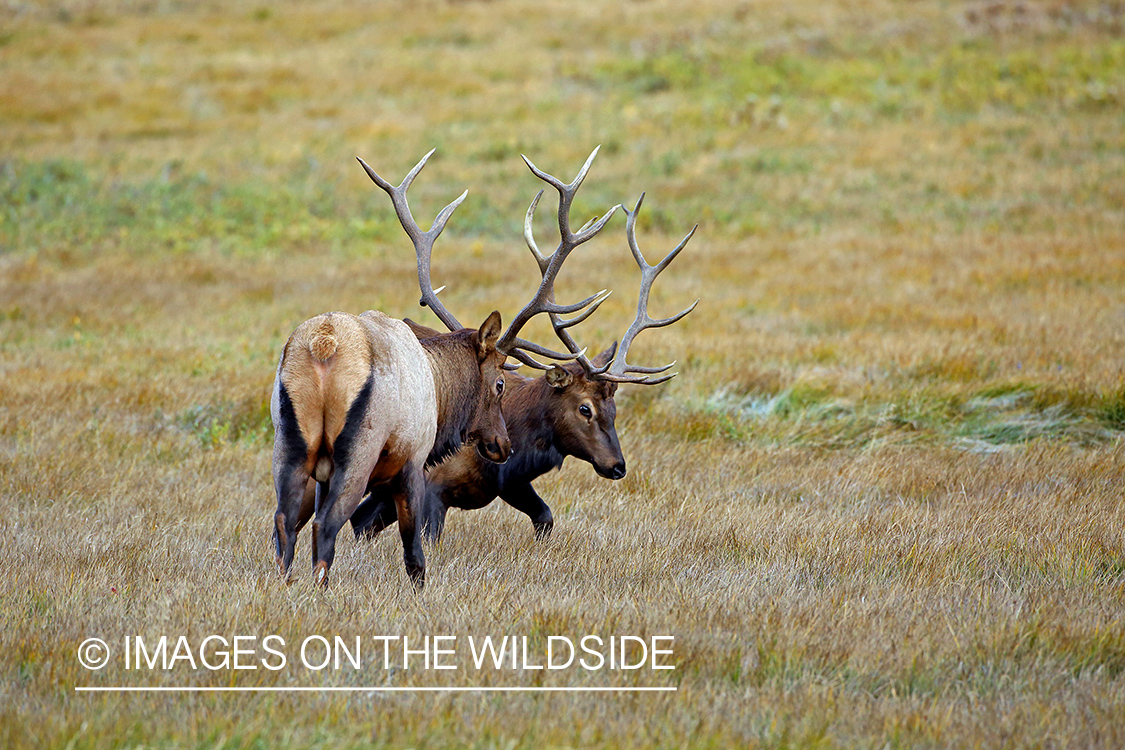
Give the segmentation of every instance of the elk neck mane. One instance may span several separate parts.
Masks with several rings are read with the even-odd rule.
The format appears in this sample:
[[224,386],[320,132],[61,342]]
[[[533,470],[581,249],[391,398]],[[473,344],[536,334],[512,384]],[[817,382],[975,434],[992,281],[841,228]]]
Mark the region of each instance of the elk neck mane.
[[511,373],[507,377],[507,386],[505,415],[508,431],[513,447],[517,447],[504,465],[489,464],[487,468],[497,471],[502,485],[528,477],[535,477],[562,466],[565,455],[555,446],[553,426],[545,413],[550,387],[544,378],[529,378]]
[[480,369],[475,353],[475,330],[463,329],[455,332],[424,339],[420,342],[429,360],[433,374],[437,399],[438,429],[434,445],[426,461],[427,467],[440,463],[453,454],[461,447],[472,422],[478,393],[481,387]]

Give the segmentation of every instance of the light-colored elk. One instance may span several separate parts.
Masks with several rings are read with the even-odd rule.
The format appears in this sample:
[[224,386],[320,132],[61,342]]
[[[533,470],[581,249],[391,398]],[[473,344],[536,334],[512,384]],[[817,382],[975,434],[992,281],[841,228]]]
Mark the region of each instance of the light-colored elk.
[[[635,239],[636,222],[644,194],[632,211],[626,210],[626,239],[642,274],[636,315],[617,347],[616,343],[590,362],[567,331],[593,310],[568,321],[551,313],[553,329],[577,361],[548,367],[545,377],[535,379],[511,375],[502,408],[512,444],[512,458],[503,465],[492,464],[465,449],[427,471],[422,520],[425,535],[434,540],[440,536],[448,508],[475,509],[489,505],[497,496],[531,518],[537,538],[548,537],[554,524],[550,509],[530,484],[541,475],[560,466],[568,455],[590,463],[601,476],[617,480],[626,474],[625,462],[615,428],[616,406],[614,398],[619,382],[655,385],[675,376],[665,373],[672,365],[656,368],[633,367],[625,362],[629,347],[641,330],[673,324],[691,312],[697,303],[669,318],[654,320],[648,315],[648,299],[654,279],[680,253],[694,234],[695,228],[656,266],[648,265]],[[532,172],[558,190],[560,243],[553,256],[542,255],[532,234],[532,220],[543,191],[534,198],[525,219],[525,239],[542,272],[547,273],[554,255],[569,253],[581,237],[569,230],[569,215],[573,198],[597,152],[596,148],[575,180],[568,184],[542,171],[524,157]],[[371,537],[396,520],[395,505],[376,487],[371,496],[358,507],[351,520],[356,535]],[[419,337],[434,336],[438,332],[410,324]]]
[[275,435],[273,474],[278,503],[273,523],[279,573],[288,578],[299,530],[313,518],[312,555],[317,582],[326,585],[339,529],[351,516],[368,487],[379,487],[397,509],[407,573],[419,589],[424,583],[425,564],[417,522],[423,498],[424,469],[467,443],[474,443],[481,458],[496,462],[507,460],[510,447],[499,403],[505,387],[505,356],[531,359],[523,350],[559,360],[574,360],[575,354],[555,352],[518,337],[520,328],[537,313],[568,314],[598,305],[608,294],[604,291],[573,305],[557,305],[540,290],[503,333],[499,313],[494,311],[478,329],[463,328],[438,299],[429,277],[433,243],[467,193],[442,209],[427,233],[418,228],[407,204],[406,191],[433,152],[428,153],[395,188],[360,160],[369,177],[391,197],[398,218],[415,247],[422,300],[449,327],[451,332],[419,340],[406,323],[372,310],[357,316],[338,312],[321,314],[298,326],[286,344],[279,362],[271,406]]

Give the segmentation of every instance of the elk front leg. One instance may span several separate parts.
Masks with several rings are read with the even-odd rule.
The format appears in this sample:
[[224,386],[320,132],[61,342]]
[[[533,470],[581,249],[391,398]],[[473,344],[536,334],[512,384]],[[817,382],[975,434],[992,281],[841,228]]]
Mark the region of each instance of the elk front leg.
[[530,483],[524,483],[506,486],[500,493],[500,498],[513,507],[529,516],[533,523],[537,540],[545,540],[550,537],[553,527],[553,518],[550,508],[536,492]]
[[420,518],[422,514],[425,488],[423,461],[415,461],[406,464],[395,480],[394,497],[400,532],[403,544],[404,561],[407,572],[417,591],[423,590],[425,575],[425,563],[421,540],[421,529]]
[[423,528],[422,532],[426,540],[431,543],[437,543],[441,537],[448,508],[444,503],[441,497],[440,488],[427,482],[424,494],[422,517]]

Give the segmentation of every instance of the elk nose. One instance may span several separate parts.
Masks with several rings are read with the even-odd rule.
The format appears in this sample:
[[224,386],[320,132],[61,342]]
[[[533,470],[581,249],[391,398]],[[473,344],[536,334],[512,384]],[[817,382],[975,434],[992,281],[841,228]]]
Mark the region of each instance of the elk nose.
[[504,463],[508,458],[510,451],[510,443],[507,439],[503,441],[492,441],[482,444],[482,451],[486,459],[496,463]]
[[617,480],[623,478],[626,474],[626,466],[624,461],[621,461],[611,468],[610,479]]

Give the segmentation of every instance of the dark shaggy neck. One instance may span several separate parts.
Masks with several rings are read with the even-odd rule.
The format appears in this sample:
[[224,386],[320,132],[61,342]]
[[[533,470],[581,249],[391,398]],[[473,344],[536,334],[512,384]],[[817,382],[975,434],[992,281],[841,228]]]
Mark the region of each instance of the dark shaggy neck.
[[472,330],[464,329],[460,331],[421,340],[421,344],[429,359],[434,378],[437,400],[437,433],[434,446],[427,459],[427,467],[439,463],[457,451],[463,443],[472,423],[481,388],[480,367],[476,357],[475,344],[472,339]]
[[561,467],[565,456],[555,446],[555,429],[548,410],[550,387],[544,378],[531,379],[509,373],[506,379],[507,391],[503,403],[503,410],[512,447],[511,455],[506,463],[495,467],[498,473],[499,490],[510,482],[529,482],[553,469]]

